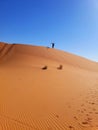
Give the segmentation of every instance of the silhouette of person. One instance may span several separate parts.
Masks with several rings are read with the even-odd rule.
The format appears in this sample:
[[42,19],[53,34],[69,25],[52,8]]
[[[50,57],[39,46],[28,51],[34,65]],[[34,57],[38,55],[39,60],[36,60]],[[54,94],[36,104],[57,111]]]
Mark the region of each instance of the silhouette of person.
[[52,48],[54,48],[55,44],[54,43],[50,43],[52,44]]

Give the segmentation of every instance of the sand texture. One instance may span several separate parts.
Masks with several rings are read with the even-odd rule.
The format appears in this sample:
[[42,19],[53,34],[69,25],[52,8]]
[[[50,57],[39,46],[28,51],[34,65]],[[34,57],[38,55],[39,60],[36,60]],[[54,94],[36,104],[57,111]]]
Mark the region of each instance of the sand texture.
[[[50,48],[45,47],[35,46],[16,44],[9,44],[0,42],[0,47],[0,130],[98,130],[98,63],[86,59],[66,52]],[[59,69],[59,65],[63,65],[61,69]]]

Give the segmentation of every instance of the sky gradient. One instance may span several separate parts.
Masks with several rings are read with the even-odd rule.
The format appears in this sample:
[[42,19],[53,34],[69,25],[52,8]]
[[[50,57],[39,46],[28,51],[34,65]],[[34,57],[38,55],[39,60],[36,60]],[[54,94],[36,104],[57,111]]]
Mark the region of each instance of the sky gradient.
[[82,56],[92,60],[98,61],[98,0],[0,0],[0,41],[8,42],[13,43],[22,43],[45,46],[50,46],[50,43],[53,42],[57,45],[55,45],[56,48]]

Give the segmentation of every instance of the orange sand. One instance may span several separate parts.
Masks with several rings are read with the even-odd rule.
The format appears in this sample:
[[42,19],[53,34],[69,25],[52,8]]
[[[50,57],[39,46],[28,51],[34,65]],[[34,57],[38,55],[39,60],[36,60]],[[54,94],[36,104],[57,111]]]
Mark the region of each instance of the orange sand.
[[[45,47],[41,47],[25,45],[12,44],[0,43],[0,130],[98,130],[98,63],[93,62],[75,55],[58,50]],[[57,67],[61,64],[63,65],[63,69],[58,71]],[[49,66],[47,70],[40,69],[45,66],[45,65]]]

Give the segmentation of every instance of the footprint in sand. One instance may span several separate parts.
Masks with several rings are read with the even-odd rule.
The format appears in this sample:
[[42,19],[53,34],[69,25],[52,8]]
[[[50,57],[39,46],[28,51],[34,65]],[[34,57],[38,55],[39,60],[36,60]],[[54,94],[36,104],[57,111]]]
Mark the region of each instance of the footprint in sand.
[[86,111],[85,107],[83,110]]
[[95,114],[98,114],[98,112],[95,112]]
[[55,115],[57,119],[58,117],[59,119],[59,115]]
[[81,104],[81,107],[86,106],[83,104]]
[[74,118],[75,120],[79,120],[78,119],[75,115]]
[[93,102],[87,102],[91,105],[95,105],[95,103]]
[[90,111],[89,114],[93,114],[94,113]]
[[93,119],[89,117],[88,116],[87,121],[91,121]]
[[87,118],[89,115],[90,114],[86,114]]
[[88,121],[85,121],[81,122],[83,126],[89,126],[89,122]]
[[69,126],[69,128],[70,130],[74,130],[76,129],[72,126]]

